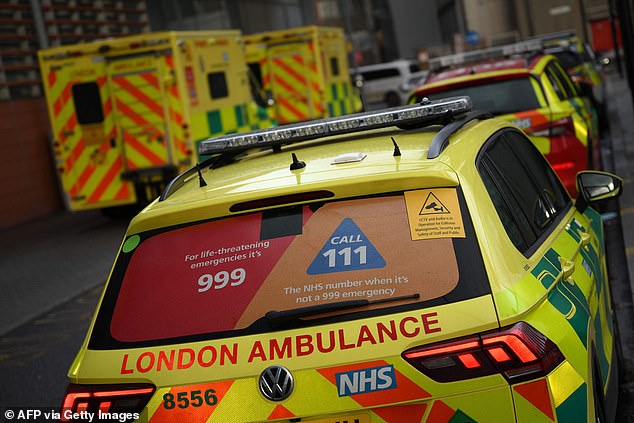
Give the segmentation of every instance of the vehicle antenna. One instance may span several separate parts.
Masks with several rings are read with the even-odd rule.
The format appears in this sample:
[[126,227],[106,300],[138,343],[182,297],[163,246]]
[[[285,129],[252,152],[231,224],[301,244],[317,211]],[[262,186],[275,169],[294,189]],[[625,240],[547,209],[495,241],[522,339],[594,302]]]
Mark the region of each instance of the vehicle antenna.
[[200,168],[200,163],[196,163],[196,168],[199,180],[199,187],[201,188],[207,186],[207,184],[202,175]]
[[296,170],[301,169],[306,167],[306,163],[302,161],[298,160],[298,159],[295,153],[292,153],[292,159],[293,161],[290,166],[290,170]]
[[401,152],[399,147],[393,137],[390,137],[394,145],[394,150],[393,155],[394,157],[401,156]]

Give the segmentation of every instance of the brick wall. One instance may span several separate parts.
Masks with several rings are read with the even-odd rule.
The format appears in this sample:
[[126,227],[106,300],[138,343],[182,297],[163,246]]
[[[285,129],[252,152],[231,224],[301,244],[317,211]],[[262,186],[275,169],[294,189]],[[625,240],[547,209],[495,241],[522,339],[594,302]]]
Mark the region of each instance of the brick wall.
[[49,144],[49,122],[44,98],[35,98],[0,102],[0,228],[6,228],[63,209]]

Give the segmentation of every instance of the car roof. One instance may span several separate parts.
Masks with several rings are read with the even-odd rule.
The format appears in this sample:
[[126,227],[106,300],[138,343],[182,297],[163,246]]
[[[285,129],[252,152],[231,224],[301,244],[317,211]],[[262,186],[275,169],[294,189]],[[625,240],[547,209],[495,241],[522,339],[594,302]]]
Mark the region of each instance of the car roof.
[[545,55],[533,55],[528,58],[521,57],[482,61],[466,65],[454,66],[438,71],[431,71],[424,84],[419,86],[412,91],[412,95],[416,96],[422,93],[434,91],[447,88],[449,86],[459,86],[463,84],[468,84],[476,82],[480,83],[489,80],[496,80],[526,77],[532,75],[539,76],[548,63],[553,60],[557,60],[555,56],[549,54]]
[[418,65],[418,61],[413,59],[400,59],[392,61],[368,65],[359,66],[351,70],[357,72],[363,72],[388,68],[396,67],[407,68],[411,65]]
[[544,56],[533,56],[529,58],[522,57],[508,58],[472,63],[460,66],[456,66],[446,69],[430,73],[426,82],[430,83],[474,75],[479,77],[496,76],[502,73],[522,75],[534,73]]
[[[327,191],[334,193],[334,198],[374,194],[384,192],[418,188],[422,186],[455,186],[459,184],[458,169],[466,163],[473,165],[478,148],[493,132],[509,124],[493,119],[472,122],[452,135],[450,145],[436,159],[427,158],[434,137],[443,127],[438,125],[406,130],[390,127],[351,134],[338,135],[284,146],[281,152],[266,151],[252,152],[232,163],[213,169],[205,168],[199,173],[207,185],[201,187],[200,179],[195,173],[185,180],[184,184],[162,201],[155,201],[132,220],[127,233],[136,233],[166,226],[215,217],[230,215],[237,205],[260,199],[280,198],[308,192]],[[350,163],[332,164],[338,156],[356,153],[366,154],[362,160]],[[290,170],[294,153],[297,160],[305,163],[306,167],[296,170]],[[394,156],[395,148],[392,140],[397,143],[402,155]],[[465,132],[471,133],[470,137],[464,137]]]

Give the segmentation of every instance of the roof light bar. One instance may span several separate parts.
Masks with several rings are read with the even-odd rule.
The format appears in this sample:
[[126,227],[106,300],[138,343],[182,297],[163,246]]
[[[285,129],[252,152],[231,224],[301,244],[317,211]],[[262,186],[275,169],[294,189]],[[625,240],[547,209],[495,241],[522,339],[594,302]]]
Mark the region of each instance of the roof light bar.
[[544,42],[553,41],[557,41],[571,38],[576,36],[576,31],[573,29],[563,31],[546,34],[530,39],[531,40],[538,40]]
[[436,70],[440,68],[455,65],[461,65],[488,60],[495,59],[532,52],[543,50],[543,43],[542,39],[532,39],[516,43],[493,47],[485,49],[477,50],[470,52],[439,57],[430,59],[429,63],[431,70]]
[[256,148],[273,147],[294,142],[316,139],[332,135],[345,134],[393,126],[405,126],[429,123],[451,116],[459,115],[470,111],[472,106],[471,98],[464,96],[424,102],[418,104],[396,107],[377,111],[360,113],[343,116],[312,121],[244,133],[227,135],[209,139],[199,143],[199,155],[208,155]]

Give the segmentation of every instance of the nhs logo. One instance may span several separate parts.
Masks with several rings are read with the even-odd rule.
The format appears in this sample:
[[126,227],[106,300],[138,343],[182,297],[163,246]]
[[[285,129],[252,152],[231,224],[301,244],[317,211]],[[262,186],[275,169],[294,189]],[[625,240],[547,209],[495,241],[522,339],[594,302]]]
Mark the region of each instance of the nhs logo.
[[338,390],[339,397],[369,392],[373,392],[378,391],[396,388],[396,380],[393,365],[389,365],[340,373],[335,374]]

